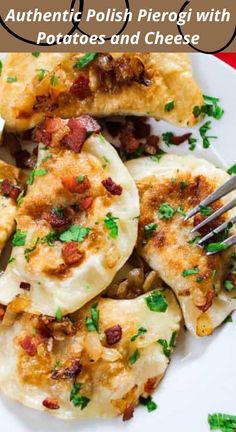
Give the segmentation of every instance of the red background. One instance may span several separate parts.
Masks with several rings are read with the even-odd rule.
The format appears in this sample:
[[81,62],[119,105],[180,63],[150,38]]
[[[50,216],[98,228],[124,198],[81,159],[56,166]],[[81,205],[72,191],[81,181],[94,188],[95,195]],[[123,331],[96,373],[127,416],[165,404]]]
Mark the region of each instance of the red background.
[[236,53],[218,53],[220,54],[216,54],[216,56],[230,65],[236,69]]

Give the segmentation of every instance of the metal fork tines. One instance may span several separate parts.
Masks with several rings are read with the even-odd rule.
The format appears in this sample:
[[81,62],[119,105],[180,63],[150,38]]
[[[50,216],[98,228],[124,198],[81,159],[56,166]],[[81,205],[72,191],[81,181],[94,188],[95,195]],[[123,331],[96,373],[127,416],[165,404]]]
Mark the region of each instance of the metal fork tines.
[[[211,194],[187,214],[184,219],[186,221],[197,214],[199,212],[201,212],[202,208],[208,206],[222,197],[236,189],[236,175],[229,179],[226,183],[219,187],[216,191]],[[236,196],[233,200],[218,209],[209,216],[194,227],[191,231],[193,233],[197,231],[206,225],[213,221],[220,216],[235,207],[236,207]],[[215,235],[220,233],[223,231],[228,229],[233,226],[236,222],[236,215],[229,220],[225,222],[218,227],[213,230],[199,240],[197,244],[201,245]],[[236,243],[236,234],[221,242],[222,244],[222,248],[228,247]],[[208,251],[206,255],[210,255],[217,252],[217,251]]]

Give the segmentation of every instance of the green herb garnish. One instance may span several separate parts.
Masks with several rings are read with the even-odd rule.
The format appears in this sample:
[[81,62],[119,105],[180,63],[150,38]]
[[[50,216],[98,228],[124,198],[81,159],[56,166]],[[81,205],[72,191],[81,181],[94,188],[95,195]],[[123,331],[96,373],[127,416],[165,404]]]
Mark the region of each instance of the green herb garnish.
[[183,277],[187,277],[191,275],[194,275],[199,273],[199,269],[196,265],[194,268],[184,270],[182,273],[182,274]]
[[173,217],[175,213],[175,210],[167,203],[162,203],[158,211],[158,215],[159,219],[169,219]]
[[204,205],[199,205],[199,210],[201,214],[205,216],[209,216],[211,215],[213,211],[211,207],[208,207]]
[[80,183],[82,183],[84,180],[85,176],[83,175],[79,175],[77,178],[77,182]]
[[47,71],[48,73],[48,70],[44,69],[36,69],[36,72],[38,72],[38,81],[42,81],[44,78]]
[[213,414],[209,414],[208,417],[208,422],[211,430],[219,430],[223,432],[234,432],[236,428],[236,416],[234,415],[227,414],[221,413],[215,413]]
[[172,132],[166,132],[162,134],[162,138],[164,142],[167,146],[170,146],[172,143],[172,139],[174,135]]
[[160,160],[164,154],[165,154],[167,153],[162,150],[160,148],[159,151],[155,154],[151,156],[150,157],[151,160],[155,162],[158,162],[159,164]]
[[140,357],[140,352],[137,348],[129,358],[129,364],[132,365],[137,362],[137,361]]
[[231,174],[236,174],[236,163],[230,167],[227,171],[228,174],[233,175]]
[[82,388],[82,384],[80,383],[75,383],[71,391],[70,396],[70,400],[73,404],[76,407],[80,407],[81,411],[82,410],[87,406],[90,401],[90,400],[88,397],[79,395],[78,393],[81,389]]
[[25,194],[25,192],[26,191],[22,190],[17,198],[16,203],[17,201],[17,206],[20,206],[22,202],[23,198]]
[[198,242],[201,238],[202,237],[198,235],[192,239],[188,240],[187,243],[189,244],[193,244],[198,243]]
[[110,238],[115,239],[117,239],[118,235],[118,226],[117,221],[120,219],[112,215],[112,213],[108,212],[110,213],[107,213],[105,218],[104,221],[105,227],[109,230],[109,234]]
[[151,412],[157,409],[158,405],[152,400],[152,396],[150,395],[146,398],[145,398],[141,396],[139,399],[140,403],[145,406],[147,407],[148,412]]
[[211,121],[208,121],[200,127],[199,131],[201,136],[203,140],[203,148],[209,148],[210,144],[210,139],[215,139],[218,137],[214,136],[208,136],[206,135],[207,133],[211,128]]
[[190,137],[189,139],[188,137],[188,142],[189,146],[188,147],[190,151],[191,151],[195,150],[197,141],[197,139],[195,138]]
[[59,235],[59,239],[63,242],[68,242],[72,241],[81,242],[87,237],[90,231],[90,228],[86,227],[83,227],[79,225],[71,225],[68,229]]
[[17,77],[15,76],[8,76],[7,79],[7,83],[13,83],[17,82]]
[[230,280],[224,280],[223,284],[225,289],[228,291],[232,291],[235,287],[234,283]]
[[33,57],[38,58],[40,56],[40,52],[32,52],[32,56],[35,56]]
[[62,320],[63,315],[62,311],[60,307],[58,307],[57,312],[56,310],[55,317],[56,321],[58,321],[58,322]]
[[129,339],[132,341],[135,341],[138,337],[146,333],[147,331],[147,329],[143,327],[141,327],[137,330],[139,331]]
[[163,354],[168,358],[170,358],[172,351],[172,350],[175,346],[176,332],[173,332],[170,340],[168,344],[168,341],[165,339],[159,339],[157,342],[162,346]]
[[176,102],[172,101],[168,103],[167,103],[164,108],[165,113],[166,112],[169,112],[174,109],[175,103]]
[[29,176],[27,181],[28,185],[32,186],[36,177],[37,177],[46,175],[48,172],[48,170],[44,168],[39,169],[35,168],[31,171],[31,172]]
[[97,331],[98,333],[99,329],[99,310],[97,310],[97,304],[95,304],[91,306],[91,315],[90,317],[86,317],[85,321],[87,329],[90,332]]
[[181,181],[180,184],[180,188],[182,191],[185,190],[188,184],[187,181]]
[[165,312],[168,307],[168,304],[165,297],[160,291],[156,290],[154,290],[146,297],[145,298],[146,303],[148,307],[151,311],[160,312]]
[[2,74],[3,64],[3,63],[0,59],[0,78]]
[[228,316],[227,316],[223,322],[224,323],[229,323],[233,322],[232,316],[230,315]]
[[145,238],[147,239],[151,238],[152,234],[157,230],[158,225],[154,223],[150,223],[144,226],[145,234]]
[[17,229],[15,235],[13,237],[12,242],[12,246],[24,246],[26,241],[27,232],[22,231],[19,229]]
[[206,247],[207,252],[217,252],[225,250],[230,246],[226,244],[221,242],[216,242],[214,243],[209,243]]
[[55,74],[54,72],[50,79],[50,83],[54,88],[58,83],[58,78]]
[[95,52],[89,52],[85,54],[75,63],[74,67],[78,69],[81,69],[87,66],[90,62],[94,60],[97,55],[97,53]]

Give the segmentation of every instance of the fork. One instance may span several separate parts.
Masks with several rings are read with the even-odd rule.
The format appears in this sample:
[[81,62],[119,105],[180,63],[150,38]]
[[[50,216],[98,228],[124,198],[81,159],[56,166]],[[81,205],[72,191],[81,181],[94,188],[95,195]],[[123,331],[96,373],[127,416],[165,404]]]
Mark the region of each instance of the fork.
[[[195,215],[201,210],[201,206],[207,206],[212,203],[223,197],[229,193],[236,189],[236,175],[231,178],[214,192],[207,197],[200,203],[194,208],[188,212],[184,219],[186,221],[193,217]],[[236,196],[234,199],[217,210],[197,225],[191,230],[191,233],[194,233],[223,214],[236,206]],[[230,226],[231,228],[236,222],[236,216],[233,216],[230,220],[223,223],[218,227],[213,230],[203,237],[195,244],[201,246],[215,235],[220,233],[226,229]],[[233,245],[236,244],[236,233],[225,240],[220,242],[221,246],[218,250],[212,250],[207,252],[207,255],[212,255]]]

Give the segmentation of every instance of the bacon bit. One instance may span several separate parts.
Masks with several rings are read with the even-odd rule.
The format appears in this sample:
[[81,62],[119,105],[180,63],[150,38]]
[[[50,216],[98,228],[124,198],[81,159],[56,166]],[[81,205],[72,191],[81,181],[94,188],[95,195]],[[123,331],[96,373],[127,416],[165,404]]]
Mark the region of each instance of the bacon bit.
[[109,54],[104,54],[102,53],[98,55],[96,61],[96,66],[98,66],[102,71],[107,72],[113,72],[114,68],[114,61],[113,57]]
[[148,137],[150,134],[150,125],[145,123],[146,122],[146,118],[145,120],[139,119],[136,118],[134,122],[134,134],[135,138],[141,139],[144,138]]
[[66,265],[71,266],[75,265],[80,263],[84,256],[84,253],[80,251],[79,251],[77,242],[72,241],[64,244],[62,248],[62,256],[64,261]]
[[171,144],[175,145],[179,145],[186,141],[187,140],[191,137],[192,133],[188,133],[184,134],[180,136],[173,135],[170,140]]
[[72,118],[68,121],[67,125],[70,129],[70,133],[65,135],[62,139],[61,144],[67,148],[69,148],[77,153],[81,153],[82,147],[86,139],[87,133],[86,128],[81,124],[80,123],[79,119],[73,118]]
[[80,194],[83,193],[90,188],[90,183],[89,179],[87,175],[85,175],[81,181],[78,180],[78,176],[73,176],[63,177],[62,176],[61,181],[65,189],[72,193],[76,193]]
[[215,297],[216,293],[214,289],[210,288],[207,293],[206,298],[206,300],[205,304],[201,306],[197,306],[202,312],[206,312],[212,305],[214,297]]
[[85,128],[88,133],[95,132],[97,132],[96,133],[101,131],[101,127],[97,121],[89,115],[83,115],[78,118],[80,124],[85,127]]
[[[210,232],[213,231],[224,222],[222,218],[218,218],[208,223],[199,229],[198,228],[198,232],[202,235],[206,235]],[[194,227],[201,223],[201,222],[207,218],[206,216],[199,214],[198,214],[194,216],[193,223]]]
[[236,274],[232,273],[229,273],[225,279],[231,281],[234,285],[235,288],[236,286]]
[[114,138],[118,136],[121,129],[122,123],[118,122],[114,122],[111,121],[107,122],[106,123],[106,127],[109,134]]
[[6,307],[2,305],[0,305],[0,322],[2,320],[5,314]]
[[56,132],[61,128],[62,124],[62,122],[60,118],[56,118],[56,117],[54,118],[49,118],[45,119],[45,127],[46,131],[50,134],[52,134]]
[[112,345],[117,343],[121,340],[122,334],[122,329],[120,325],[118,324],[119,325],[115,325],[105,330],[106,340],[108,345]]
[[158,148],[158,145],[160,140],[159,136],[153,135],[151,135],[147,137],[146,146],[147,148],[147,146],[150,147],[148,146],[154,147],[157,152]]
[[58,333],[62,334],[63,335],[73,335],[76,333],[76,329],[74,325],[71,320],[67,317],[63,317],[61,321],[57,322],[54,317],[52,317],[44,315],[39,315],[41,316],[34,316],[33,319],[33,325],[37,330],[42,338],[46,338],[47,339],[51,337],[56,337]]
[[121,195],[122,193],[123,188],[119,185],[114,182],[111,177],[109,177],[107,178],[101,182],[102,184],[106,189],[108,191],[113,195]]
[[42,215],[43,219],[45,219],[53,228],[58,229],[65,228],[69,225],[70,221],[65,215],[62,209],[61,214],[55,214],[57,213],[52,210],[48,213]]
[[16,166],[19,168],[32,168],[34,167],[36,162],[36,158],[30,154],[27,150],[19,150],[14,153],[14,157],[16,161]]
[[127,406],[124,411],[123,414],[122,420],[124,421],[128,421],[129,420],[133,417],[134,413],[134,408],[135,408],[134,404],[131,404]]
[[33,142],[37,143],[41,143],[45,145],[45,146],[49,146],[51,142],[52,137],[51,133],[50,133],[45,129],[43,125],[40,126],[33,130],[32,138]]
[[87,98],[92,95],[89,85],[89,79],[84,73],[80,73],[76,78],[73,83],[70,89],[70,92],[80,100],[83,100]]
[[144,387],[144,391],[149,394],[152,394],[154,391],[156,387],[158,381],[158,377],[156,376],[151,378],[150,378],[145,382]]
[[137,58],[130,58],[126,56],[121,56],[116,60],[115,65],[115,72],[116,82],[119,83],[128,84],[132,81],[138,81],[141,79],[144,72],[144,66],[142,62]]
[[33,357],[34,356],[36,355],[37,351],[38,340],[35,337],[31,336],[26,336],[20,341],[20,345],[25,351],[28,355]]
[[22,190],[18,187],[13,185],[7,180],[2,180],[4,181],[0,183],[0,188],[1,192],[4,196],[9,197],[16,201],[21,191]]
[[48,397],[49,398],[44,399],[42,403],[43,406],[49,409],[56,410],[54,409],[59,409],[60,407],[57,399]]
[[30,283],[25,282],[21,282],[20,284],[20,288],[27,291],[30,291],[31,285]]
[[66,379],[72,379],[76,378],[79,373],[80,373],[82,369],[82,365],[80,359],[73,359],[71,363],[68,367],[64,368],[58,369],[53,370],[52,375],[51,373],[51,378],[55,380]]
[[84,211],[84,210],[88,210],[92,205],[94,198],[90,196],[84,198],[79,201],[79,210]]
[[126,152],[131,153],[132,153],[138,150],[140,144],[138,140],[134,137],[132,132],[127,128],[122,130],[119,136],[120,141],[121,145],[125,150]]

